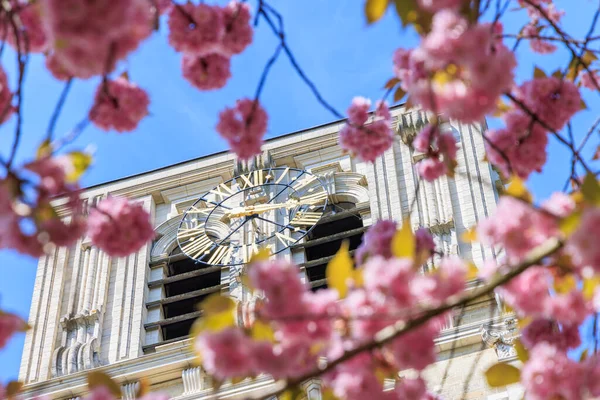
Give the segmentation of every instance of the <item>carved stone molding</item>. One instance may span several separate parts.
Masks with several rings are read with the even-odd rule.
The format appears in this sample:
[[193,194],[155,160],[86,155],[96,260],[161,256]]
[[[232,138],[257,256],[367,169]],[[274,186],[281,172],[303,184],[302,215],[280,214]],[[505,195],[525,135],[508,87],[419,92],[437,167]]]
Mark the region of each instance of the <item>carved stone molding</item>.
[[497,326],[499,325],[486,324],[481,327],[481,336],[484,343],[485,343],[490,347],[495,349],[499,361],[508,361],[517,357],[513,342],[518,337],[517,328],[517,322],[515,318],[505,319],[503,325]]
[[126,383],[121,385],[121,388],[122,400],[134,400],[139,389],[139,382],[129,382],[131,383]]
[[209,379],[203,370],[199,367],[192,367],[194,368],[189,368],[182,371],[183,390],[183,394],[187,395],[199,392],[210,387]]

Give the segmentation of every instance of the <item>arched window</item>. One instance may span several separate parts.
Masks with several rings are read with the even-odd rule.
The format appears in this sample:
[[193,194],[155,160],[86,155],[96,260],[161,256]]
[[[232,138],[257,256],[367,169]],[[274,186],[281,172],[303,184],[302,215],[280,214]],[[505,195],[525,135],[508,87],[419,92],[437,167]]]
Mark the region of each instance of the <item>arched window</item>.
[[344,202],[345,203],[332,204],[328,206],[324,215],[319,222],[308,235],[307,240],[303,245],[305,249],[306,261],[304,265],[312,290],[316,290],[327,287],[325,279],[325,271],[328,263],[340,248],[343,241],[348,240],[351,253],[360,245],[365,228],[361,217],[354,203]]
[[190,330],[196,318],[201,317],[202,312],[197,305],[209,295],[222,290],[221,277],[221,268],[196,262],[185,255],[177,246],[169,255],[166,270],[166,277],[159,282],[164,286],[163,299],[150,303],[160,303],[162,320],[148,325],[156,325],[160,328],[162,341],[164,343],[184,338],[189,335]]

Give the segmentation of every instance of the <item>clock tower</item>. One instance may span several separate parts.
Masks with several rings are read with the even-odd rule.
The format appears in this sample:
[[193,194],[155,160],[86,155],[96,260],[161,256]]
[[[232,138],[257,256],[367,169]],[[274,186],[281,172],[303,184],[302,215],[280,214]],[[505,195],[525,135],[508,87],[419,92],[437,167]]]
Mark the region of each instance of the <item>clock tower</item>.
[[[152,391],[163,391],[180,400],[214,398],[212,383],[195,362],[188,335],[193,322],[203,314],[197,306],[207,295],[219,292],[247,303],[249,299],[239,277],[242,267],[257,248],[268,248],[273,256],[287,258],[299,265],[303,277],[314,291],[326,286],[325,267],[344,241],[348,241],[352,252],[360,245],[363,233],[378,219],[410,220],[413,230],[423,226],[433,234],[438,252],[459,255],[479,265],[497,256],[493,249],[460,241],[461,234],[494,210],[501,182],[497,174],[485,160],[482,132],[485,126],[446,122],[443,128],[453,132],[459,148],[455,178],[443,177],[433,183],[419,182],[414,166],[423,156],[407,145],[430,118],[426,112],[397,106],[391,110],[393,129],[397,133],[394,145],[373,163],[363,163],[344,153],[338,145],[338,133],[344,122],[336,122],[271,139],[264,144],[262,155],[245,164],[228,153],[218,153],[85,189],[82,196],[90,206],[106,196],[126,196],[140,201],[151,214],[157,236],[154,241],[128,257],[112,258],[83,238],[70,248],[56,248],[39,260],[29,323],[32,327],[27,334],[19,378],[24,382],[25,399],[44,393],[55,399],[72,399],[86,395],[86,373],[96,368],[112,376],[122,387],[122,398],[132,399],[141,378],[147,379]],[[520,398],[520,389],[490,390],[480,376],[483,369],[501,359],[510,361],[513,356],[511,341],[515,335],[511,315],[502,314],[495,299],[486,296],[453,313],[437,341],[440,360],[425,372],[431,388],[448,398],[461,397],[464,392],[468,398],[501,399]],[[232,398],[256,395],[273,383],[269,376],[260,376],[253,380],[223,384],[216,393],[219,397]],[[319,381],[305,383],[308,399],[320,399]],[[435,260],[423,269],[435,268]]]

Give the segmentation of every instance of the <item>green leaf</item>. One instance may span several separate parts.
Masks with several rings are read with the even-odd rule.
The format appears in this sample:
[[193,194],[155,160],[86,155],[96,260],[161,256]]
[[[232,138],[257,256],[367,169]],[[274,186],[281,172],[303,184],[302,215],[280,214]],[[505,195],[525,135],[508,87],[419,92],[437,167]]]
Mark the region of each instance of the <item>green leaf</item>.
[[584,66],[589,66],[592,62],[598,59],[596,55],[593,53],[587,50],[581,58],[581,61],[586,65]]
[[91,164],[93,159],[91,154],[86,153],[78,151],[75,151],[67,154],[72,164],[72,170],[66,175],[66,180],[71,183],[77,182],[83,173],[88,169]]
[[98,371],[94,371],[87,374],[88,387],[91,389],[94,389],[98,387],[106,387],[113,395],[117,397],[121,397],[121,390],[119,385],[114,381],[106,374],[102,372]]
[[534,68],[534,75],[533,73],[534,78],[543,78],[547,77],[546,73],[538,67],[536,65]]
[[503,363],[499,363],[490,367],[485,373],[486,379],[489,386],[494,387],[501,387],[512,384],[520,382],[520,370],[517,368],[511,365]]
[[524,363],[528,361],[529,359],[529,353],[528,351],[518,339],[516,339],[513,343],[519,360]]
[[348,289],[347,285],[347,281],[353,274],[353,262],[349,252],[349,241],[343,241],[341,247],[333,258],[328,264],[326,270],[326,280],[329,287],[337,290],[341,299],[345,297]]
[[236,302],[230,297],[221,295],[220,293],[216,293],[209,296],[199,305],[199,309],[203,311],[203,315],[194,322],[191,331],[191,336],[196,336],[205,331],[217,332],[229,327],[235,326],[236,322],[236,318],[235,313],[237,306]]
[[395,257],[402,258],[407,258],[414,259],[416,242],[411,227],[410,218],[404,218],[401,229],[397,230],[397,231],[392,239],[392,253]]
[[561,294],[566,294],[572,291],[577,285],[577,280],[571,273],[562,277],[555,277],[553,286],[556,293]]
[[280,395],[279,394],[278,400],[298,400],[302,399],[305,395],[304,393],[299,387],[295,386],[285,391]]
[[377,21],[383,17],[388,6],[388,0],[367,0],[365,4],[365,15],[369,24],[373,23]]
[[479,6],[478,8],[479,3],[474,1],[473,5],[470,0],[468,1],[463,1],[463,4],[460,9],[460,14],[464,17],[472,24],[476,23],[479,15]]
[[569,236],[576,230],[579,225],[581,221],[581,211],[576,211],[566,217],[561,219],[559,223],[559,227],[565,236]]
[[394,95],[394,102],[399,102],[406,94],[406,92],[400,87],[399,87],[395,90]]
[[471,243],[475,241],[477,241],[477,231],[476,226],[473,226],[463,233],[460,237],[461,241],[465,243]]
[[136,392],[136,397],[134,398],[138,399],[144,397],[148,392],[149,394],[150,384],[147,378],[145,377],[141,377],[139,381],[138,388]]
[[504,193],[509,196],[511,196],[525,201],[531,203],[533,199],[531,194],[526,187],[523,181],[517,176],[513,176],[510,183],[508,187]]
[[403,27],[410,25],[414,25],[415,30],[420,34],[424,34],[430,30],[433,14],[421,10],[418,5],[416,0],[395,0],[395,6],[397,14],[401,21]]
[[259,320],[256,320],[253,324],[251,328],[251,337],[258,341],[264,341],[275,342],[275,337],[274,332],[270,325]]
[[11,381],[6,385],[5,392],[6,398],[10,400],[15,399],[16,399],[21,390],[24,385],[22,382],[16,381]]
[[39,159],[51,156],[53,149],[50,140],[46,139],[40,145],[37,150],[36,154],[36,158]]
[[580,110],[584,110],[588,109],[588,107],[584,100],[582,99],[581,98],[580,105]]
[[594,276],[592,276],[592,277],[584,279],[583,283],[582,292],[583,295],[586,300],[591,300],[594,296],[596,289],[600,284],[600,277]]
[[401,82],[397,77],[393,77],[388,80],[384,86],[384,89],[391,89]]
[[588,173],[585,177],[581,189],[582,193],[585,201],[591,204],[596,206],[600,206],[600,185],[597,179],[592,173]]

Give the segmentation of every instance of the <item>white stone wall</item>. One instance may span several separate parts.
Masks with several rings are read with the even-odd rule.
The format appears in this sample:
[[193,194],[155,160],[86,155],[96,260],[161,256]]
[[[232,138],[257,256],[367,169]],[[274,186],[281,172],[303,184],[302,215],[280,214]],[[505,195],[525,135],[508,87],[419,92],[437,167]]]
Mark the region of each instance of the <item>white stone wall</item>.
[[[193,359],[186,346],[156,348],[156,353],[144,355],[141,347],[160,341],[159,335],[145,331],[143,324],[160,316],[149,315],[145,303],[161,295],[161,290],[149,292],[148,282],[161,278],[158,268],[149,269],[149,263],[165,256],[172,249],[177,218],[195,199],[217,184],[231,178],[234,172],[235,158],[228,154],[217,154],[87,189],[82,196],[91,200],[109,195],[131,197],[140,200],[152,214],[159,237],[153,248],[150,244],[128,258],[110,259],[96,251],[86,265],[84,252],[85,238],[70,249],[60,248],[41,258],[38,267],[30,316],[31,329],[27,334],[19,378],[28,384],[26,390],[60,393],[78,386],[85,377],[85,371],[75,371],[61,379],[52,375],[52,355],[66,342],[63,337],[68,329],[60,324],[72,320],[82,308],[80,274],[74,273],[75,269],[87,265],[97,271],[89,281],[97,288],[91,302],[99,307],[96,327],[85,335],[96,335],[95,347],[98,364],[129,382],[149,363],[159,370],[151,379],[175,394],[183,394],[182,371],[193,366],[187,360]],[[431,229],[441,250],[448,254],[457,254],[472,259],[478,265],[495,255],[490,248],[459,242],[460,235],[494,210],[497,196],[494,184],[497,177],[484,158],[484,146],[480,126],[450,123],[459,142],[458,163],[455,178],[443,178],[432,184],[418,181],[414,165],[419,158],[405,143],[413,133],[411,125],[427,119],[427,114],[414,110],[408,112],[398,107],[392,111],[395,129],[402,125],[394,145],[372,164],[363,163],[343,153],[337,144],[337,133],[342,125],[338,123],[323,126],[268,141],[262,149],[276,165],[308,169],[317,173],[336,172],[331,176],[332,198],[368,203],[363,219],[367,225],[383,218],[393,218],[399,222],[410,215],[413,227],[424,226]],[[478,319],[487,319],[488,302],[469,310],[461,322],[477,326]],[[472,346],[459,351],[467,353],[455,362],[460,365],[478,354]],[[296,262],[304,262],[303,252],[294,252],[292,256]],[[482,358],[493,362],[493,350],[487,350]],[[487,390],[478,382],[472,389],[473,393]],[[159,376],[173,376],[172,381]]]

